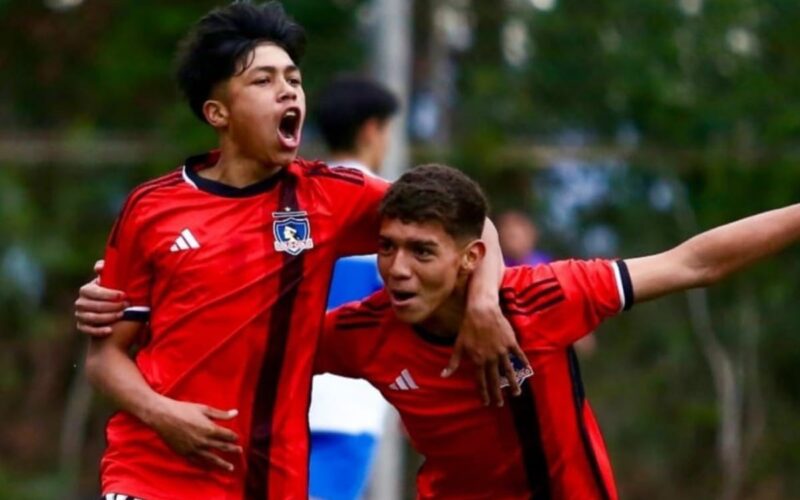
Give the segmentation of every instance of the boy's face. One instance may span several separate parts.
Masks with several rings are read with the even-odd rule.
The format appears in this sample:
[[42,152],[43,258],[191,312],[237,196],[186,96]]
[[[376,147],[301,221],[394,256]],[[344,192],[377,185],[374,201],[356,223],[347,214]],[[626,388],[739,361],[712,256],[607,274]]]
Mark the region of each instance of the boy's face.
[[464,285],[466,275],[464,265],[466,248],[449,235],[438,222],[416,223],[405,223],[396,219],[383,219],[379,235],[378,267],[386,288],[389,293],[392,306],[400,320],[409,323],[418,323],[427,319],[451,297],[456,287]]
[[297,155],[306,108],[300,71],[283,48],[265,42],[258,46],[245,60],[248,65],[244,71],[236,74],[215,89],[213,98],[220,102],[227,134],[244,155],[271,165],[288,165]]

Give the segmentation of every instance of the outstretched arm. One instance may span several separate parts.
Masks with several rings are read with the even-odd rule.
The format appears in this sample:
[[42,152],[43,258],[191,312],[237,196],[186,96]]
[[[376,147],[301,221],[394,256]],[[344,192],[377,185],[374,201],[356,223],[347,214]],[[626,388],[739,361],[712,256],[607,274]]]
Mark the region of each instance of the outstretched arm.
[[228,420],[236,416],[236,411],[224,411],[198,404],[173,400],[157,393],[148,384],[128,353],[130,346],[145,326],[140,322],[120,321],[113,325],[111,335],[104,337],[95,337],[91,339],[86,361],[87,376],[92,385],[108,396],[123,410],[133,415],[155,430],[173,450],[189,459],[203,461],[231,471],[234,466],[211,451],[241,453],[241,447],[235,444],[237,436],[234,432],[213,422],[212,419]]
[[663,253],[625,261],[629,270],[635,301],[640,302],[654,299],[673,292],[710,285],[743,268],[763,258],[779,251],[800,238],[800,203],[791,206],[766,212],[706,231]]

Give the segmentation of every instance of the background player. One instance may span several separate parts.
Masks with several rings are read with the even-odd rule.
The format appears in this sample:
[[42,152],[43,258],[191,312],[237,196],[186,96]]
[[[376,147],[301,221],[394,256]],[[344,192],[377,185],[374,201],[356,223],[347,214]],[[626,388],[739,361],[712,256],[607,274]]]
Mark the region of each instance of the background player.
[[[363,380],[340,377],[332,374],[314,376],[309,419],[311,442],[309,494],[314,498],[332,500],[360,499],[367,484],[378,443],[386,425],[388,405],[378,391]],[[329,153],[328,164],[356,169],[367,175],[378,175],[386,155],[391,120],[399,108],[399,102],[390,90],[374,80],[354,75],[340,75],[323,87],[316,99],[316,120]],[[328,301],[328,309],[366,297],[383,287],[377,269],[376,255],[372,254],[340,258],[335,265]]]

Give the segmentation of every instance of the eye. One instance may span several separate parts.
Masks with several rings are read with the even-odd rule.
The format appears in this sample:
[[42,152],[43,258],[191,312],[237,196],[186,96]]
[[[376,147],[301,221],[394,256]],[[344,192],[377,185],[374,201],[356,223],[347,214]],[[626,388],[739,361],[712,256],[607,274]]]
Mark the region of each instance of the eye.
[[390,254],[394,250],[394,245],[388,240],[380,240],[378,246],[378,253],[384,255]]
[[292,77],[288,79],[288,80],[290,84],[295,86],[299,86],[303,83],[302,82],[301,78],[297,77]]
[[414,250],[415,257],[421,260],[427,260],[431,258],[435,255],[431,249],[424,247],[419,247]]
[[262,77],[264,78],[259,78],[253,81],[254,84],[259,85],[264,85],[270,83],[270,79],[266,77]]

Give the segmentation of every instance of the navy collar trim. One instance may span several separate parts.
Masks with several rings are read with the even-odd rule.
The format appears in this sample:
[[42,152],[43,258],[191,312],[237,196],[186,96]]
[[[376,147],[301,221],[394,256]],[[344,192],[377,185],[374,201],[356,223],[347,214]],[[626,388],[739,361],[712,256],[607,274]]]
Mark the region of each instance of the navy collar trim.
[[184,164],[184,175],[186,179],[198,189],[205,192],[219,196],[233,198],[240,198],[253,196],[261,194],[270,190],[278,184],[285,176],[288,167],[283,168],[278,172],[268,178],[241,188],[234,187],[226,184],[201,177],[198,172],[204,169],[215,165],[219,158],[219,151],[212,151],[212,152],[194,156],[187,159]]

